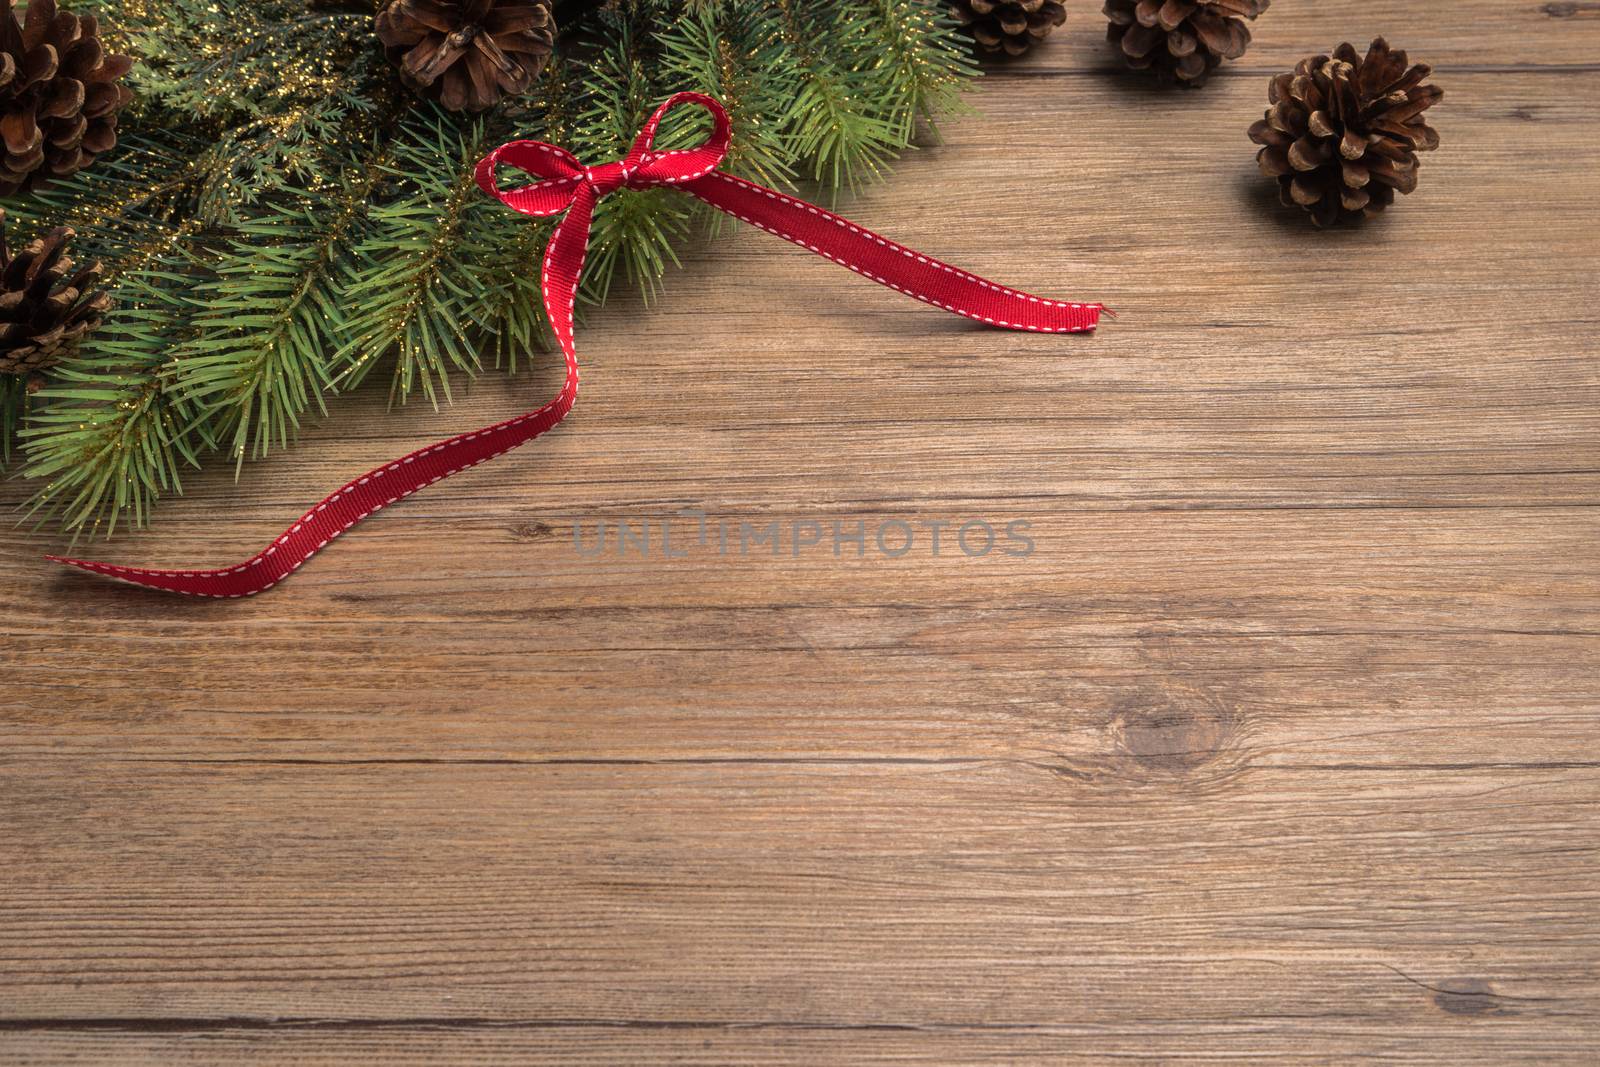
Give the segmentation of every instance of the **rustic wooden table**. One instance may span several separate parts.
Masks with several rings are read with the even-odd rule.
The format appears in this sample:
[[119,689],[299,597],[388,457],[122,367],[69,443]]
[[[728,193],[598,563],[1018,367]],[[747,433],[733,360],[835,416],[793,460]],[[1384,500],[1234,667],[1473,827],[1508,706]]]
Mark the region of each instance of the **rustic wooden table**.
[[[1123,314],[1091,340],[973,330],[750,230],[696,252],[656,309],[621,301],[585,332],[586,400],[560,433],[385,512],[268,596],[244,604],[177,601],[52,570],[36,554],[60,540],[12,532],[0,561],[5,680],[0,699],[0,1060],[198,1062],[1053,1062],[1062,1058],[1592,1062],[1600,1033],[1600,377],[1592,334],[1600,320],[1600,4],[1280,0],[1258,25],[1255,49],[1202,93],[1161,93],[1114,69],[1087,1],[1049,49],[986,80],[981,109],[847,210],[913,245],[1037,291],[1107,300]],[[1319,234],[1276,205],[1245,137],[1271,75],[1305,54],[1380,33],[1440,67],[1442,151],[1426,160],[1421,192],[1375,226]],[[485,376],[453,410],[385,415],[379,387],[270,463],[196,478],[149,535],[117,538],[104,554],[143,563],[220,562],[247,554],[332,484],[419,443],[517,411],[555,387],[549,360],[530,377]],[[689,543],[688,507],[756,525],[1029,520],[1033,555],[834,555],[831,546],[740,557],[691,543],[686,558],[581,558],[569,531],[620,516],[667,518]]]

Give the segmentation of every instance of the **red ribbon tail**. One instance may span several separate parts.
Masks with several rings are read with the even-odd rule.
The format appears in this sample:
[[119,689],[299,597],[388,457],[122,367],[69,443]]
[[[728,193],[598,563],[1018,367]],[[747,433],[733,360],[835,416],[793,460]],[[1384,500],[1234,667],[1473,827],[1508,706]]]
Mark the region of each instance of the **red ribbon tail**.
[[1094,331],[1104,306],[1098,304],[1051,300],[998,284],[891,241],[825,209],[722,172],[713,172],[680,185],[687,192],[734,217],[816,253],[867,278],[923,302],[994,327],[1031,332],[1070,333]]

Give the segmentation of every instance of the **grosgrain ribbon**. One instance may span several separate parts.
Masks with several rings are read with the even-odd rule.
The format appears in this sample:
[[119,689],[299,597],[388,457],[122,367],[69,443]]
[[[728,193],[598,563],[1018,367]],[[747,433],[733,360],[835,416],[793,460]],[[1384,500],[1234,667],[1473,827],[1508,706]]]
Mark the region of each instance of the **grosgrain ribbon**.
[[[481,160],[476,177],[484,191],[520,213],[536,216],[565,215],[554,231],[543,258],[542,287],[547,316],[565,357],[566,377],[558,396],[535,411],[422,448],[348,483],[318,503],[266,549],[237,566],[203,570],[174,570],[130,567],[52,556],[51,560],[136,585],[194,596],[233,598],[250,596],[275,586],[329,542],[372,513],[450,475],[497,456],[547,432],[563,420],[576,400],[579,377],[573,334],[573,307],[586,253],[593,211],[600,198],[620,188],[676,187],[741,220],[801,246],[870,279],[919,300],[995,327],[1034,332],[1071,333],[1094,330],[1103,306],[1044,299],[991,282],[894,243],[821,208],[717,170],[729,148],[732,133],[728,114],[716,99],[689,92],[673,95],[651,116],[624,160],[587,168],[562,147],[535,141],[513,141]],[[713,132],[700,147],[682,150],[658,150],[652,145],[660,123],[671,110],[686,103],[704,107],[713,119]],[[519,188],[501,190],[496,169],[504,163],[543,179]]]

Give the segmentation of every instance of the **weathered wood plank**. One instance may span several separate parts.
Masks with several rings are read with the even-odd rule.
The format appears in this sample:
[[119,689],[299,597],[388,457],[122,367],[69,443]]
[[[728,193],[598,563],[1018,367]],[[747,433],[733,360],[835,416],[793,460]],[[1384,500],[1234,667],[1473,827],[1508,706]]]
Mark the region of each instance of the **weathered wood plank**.
[[229,1017],[441,1019],[445,1029],[556,1029],[579,1022],[673,1029],[831,1030],[847,1048],[857,1032],[930,1030],[1017,1052],[1069,1041],[1086,1049],[1158,1052],[1211,1038],[1240,1058],[1298,1048],[1337,1058],[1393,1029],[1396,1049],[1424,1053],[1423,1040],[1459,1040],[1458,1051],[1553,1053],[1593,1029],[1597,987],[1592,848],[1598,812],[1594,769],[1446,770],[1408,775],[1282,768],[1214,769],[1148,760],[1146,773],[1100,777],[1014,763],[953,766],[574,765],[210,766],[67,761],[6,769],[4,795],[29,865],[13,875],[3,941],[9,1013],[47,1034],[79,1017],[181,1019],[198,1032],[227,1030]]
[[[620,301],[583,332],[586,395],[570,425],[529,449],[449,481],[365,525],[277,592],[243,605],[187,604],[52,572],[36,558],[55,537],[10,531],[0,558],[0,1057],[9,1062],[432,1062],[1051,1063],[1070,1055],[1140,1061],[1585,1062],[1600,1039],[1600,759],[1600,364],[1594,359],[1600,216],[1600,12],[1591,4],[1280,4],[1260,22],[1249,59],[1201,93],[1159,94],[1113,71],[1091,9],[1076,10],[1060,45],[991,79],[982,110],[846,210],[908,243],[1036,290],[1105,299],[1123,314],[1092,341],[976,332],[749,231],[693,253],[657,309]],[[1264,104],[1265,76],[1308,52],[1379,32],[1441,67],[1443,151],[1426,161],[1422,190],[1376,227],[1319,235],[1273,205],[1243,132]],[[453,410],[384,415],[381,389],[347,399],[289,455],[192,479],[149,536],[118,538],[105,556],[151,563],[217,562],[251,551],[330,485],[419,443],[520,410],[554,388],[545,365],[519,378],[484,377]],[[1031,557],[835,558],[826,544],[792,556],[579,559],[569,524],[688,508],[747,522],[1030,520]]]
[[[1148,704],[1174,721],[1247,718],[1264,745],[1313,745],[1327,762],[1394,763],[1590,758],[1586,721],[1600,690],[1590,653],[1600,628],[1600,550],[1591,509],[1462,510],[1456,523],[1440,524],[1437,511],[1358,510],[1058,515],[1035,523],[1036,555],[1027,559],[970,559],[960,554],[836,561],[830,548],[802,549],[800,558],[717,556],[713,546],[680,560],[584,561],[563,533],[520,540],[502,528],[438,523],[449,541],[498,545],[508,558],[486,580],[482,557],[440,559],[428,576],[381,574],[399,535],[351,540],[348,559],[376,576],[243,605],[192,604],[155,621],[141,591],[88,589],[75,634],[63,634],[44,605],[19,602],[9,610],[16,691],[33,713],[12,712],[3,739],[17,760],[98,753],[175,758],[473,758],[513,753],[526,758],[726,757],[1101,754],[1116,750],[1115,725],[1128,708]],[[1573,727],[1551,733],[1551,715]]]

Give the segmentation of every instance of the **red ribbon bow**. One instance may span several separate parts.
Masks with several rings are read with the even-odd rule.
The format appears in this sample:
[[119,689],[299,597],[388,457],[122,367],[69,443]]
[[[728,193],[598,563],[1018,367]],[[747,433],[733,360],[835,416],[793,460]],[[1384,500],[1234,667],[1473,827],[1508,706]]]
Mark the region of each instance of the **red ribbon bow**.
[[[677,187],[726,213],[808,249],[877,282],[932,305],[1000,328],[1040,332],[1087,332],[1096,328],[1102,305],[1053,301],[995,284],[887,240],[821,208],[717,170],[732,140],[729,115],[715,99],[699,93],[676,93],[651,116],[624,160],[587,168],[564,148],[536,141],[511,141],[480,162],[476,177],[484,191],[518,212],[541,217],[566,213],[552,235],[543,259],[542,286],[547,315],[566,359],[566,379],[557,397],[536,411],[426,447],[353,480],[320,502],[263,551],[239,565],[202,571],[137,568],[51,556],[51,560],[141,586],[195,596],[230,598],[252,596],[277,584],[328,543],[368,515],[454,473],[488,460],[545,433],[563,420],[576,400],[579,375],[573,336],[573,307],[587,248],[593,209],[601,197],[621,188]],[[701,146],[684,150],[658,150],[652,144],[661,120],[683,103],[703,106],[713,118],[713,132]],[[519,188],[501,190],[496,169],[505,163],[543,179]]]

